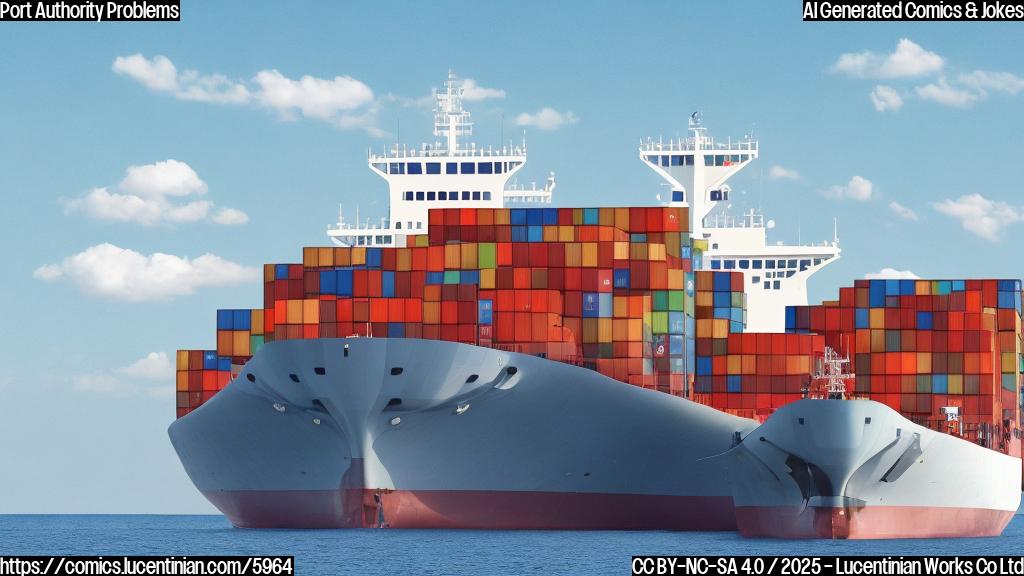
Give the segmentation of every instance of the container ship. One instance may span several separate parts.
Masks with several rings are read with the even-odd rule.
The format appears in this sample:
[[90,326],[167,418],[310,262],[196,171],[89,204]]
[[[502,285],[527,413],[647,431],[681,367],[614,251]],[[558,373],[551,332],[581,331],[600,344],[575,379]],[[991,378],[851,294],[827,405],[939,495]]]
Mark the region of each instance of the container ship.
[[1016,280],[857,280],[834,301],[808,306],[805,285],[811,275],[840,256],[837,237],[817,245],[768,245],[764,217],[755,212],[730,219],[728,178],[759,156],[755,139],[715,142],[694,114],[685,140],[641,142],[640,159],[671,184],[672,198],[657,207],[550,208],[554,176],[541,187],[509,184],[526,163],[526,144],[489,149],[461,143],[473,127],[452,74],[436,94],[435,143],[369,154],[368,166],[389,183],[390,215],[376,224],[340,221],[327,229],[334,246],[304,248],[302,263],[264,265],[264,305],[254,309],[217,310],[216,349],[177,351],[177,416],[168,433],[186,471],[199,490],[238,527],[374,527],[531,529],[737,530],[748,536],[856,538],[999,535],[1020,501],[1021,284]]

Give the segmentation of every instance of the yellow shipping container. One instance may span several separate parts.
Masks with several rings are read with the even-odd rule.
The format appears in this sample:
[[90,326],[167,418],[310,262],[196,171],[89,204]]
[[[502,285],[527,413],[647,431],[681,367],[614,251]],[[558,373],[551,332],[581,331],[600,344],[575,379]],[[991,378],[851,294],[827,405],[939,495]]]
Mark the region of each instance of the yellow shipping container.
[[428,301],[423,303],[423,320],[424,324],[440,324],[440,302],[433,301],[433,302]]
[[319,324],[320,319],[319,308],[319,299],[307,299],[303,301],[302,322],[305,324]]
[[696,306],[708,307],[713,306],[713,293],[704,291],[695,293],[695,302]]
[[253,309],[251,313],[251,334],[260,335],[264,334],[264,318],[265,314],[263,309]]
[[873,329],[872,328],[870,336],[870,350],[872,353],[879,352],[885,352],[886,347],[885,338],[885,330]]
[[682,270],[670,269],[668,272],[668,289],[673,290],[683,290],[685,287],[685,272]]
[[303,247],[303,264],[305,268],[317,267],[319,262],[318,255],[318,249],[314,247]]
[[628,306],[629,302],[628,297],[622,296],[613,296],[613,317],[618,318],[623,318],[628,317]]
[[869,310],[869,327],[873,329],[885,329],[885,309],[881,308],[874,308]]
[[489,268],[480,270],[480,289],[494,289],[495,287],[496,269],[492,268]]
[[582,267],[582,246],[578,243],[565,243],[565,263],[566,267]]
[[559,227],[556,225],[549,225],[547,226],[543,226],[542,231],[542,237],[544,242],[557,242],[559,237]]
[[615,214],[613,208],[599,208],[599,217],[598,222],[600,226],[614,226],[615,220]]
[[742,368],[741,373],[747,375],[751,375],[756,374],[757,367],[756,366],[756,355],[751,354],[747,354],[742,356]]
[[351,261],[350,265],[354,266],[365,265],[366,263],[366,247],[355,247],[351,249]]
[[732,354],[727,357],[727,374],[732,375],[742,374],[742,359],[740,355]]
[[275,268],[276,268],[274,264],[264,264],[263,271],[264,269],[264,282],[269,282],[275,280],[276,274]]
[[615,218],[614,226],[623,230],[629,230],[629,208],[614,208],[614,220]]
[[457,270],[461,268],[461,248],[459,244],[449,244],[444,247],[445,268],[448,270]]
[[398,271],[410,271],[412,268],[412,249],[408,248],[398,249],[396,261],[396,267]]
[[330,247],[322,247],[317,249],[318,253],[318,263],[320,267],[330,267],[334,266],[333,249]]
[[963,394],[963,374],[948,374],[948,394]]
[[188,391],[188,371],[176,371],[176,391]]
[[623,241],[615,241],[613,247],[614,252],[612,257],[616,260],[629,260],[629,242]]
[[343,267],[344,266],[351,266],[351,248],[334,248],[334,258],[335,266]]
[[177,350],[176,357],[176,370],[188,370],[188,358],[189,354],[187,350]]
[[598,343],[598,318],[584,318],[582,321],[583,343]]
[[1016,368],[1016,354],[1012,353],[1005,353],[1005,352],[1000,355],[1001,361],[1001,373],[1011,373],[1015,372]]
[[478,246],[474,243],[467,243],[459,245],[461,248],[460,260],[461,268],[473,270],[478,268]]
[[249,331],[233,331],[233,356],[247,356],[251,355],[250,350],[250,337],[251,335]]
[[609,343],[613,341],[613,320],[610,318],[598,318],[598,341],[601,343]]
[[648,259],[651,261],[664,261],[666,258],[666,252],[664,244],[648,244]]
[[582,267],[596,267],[598,262],[598,244],[595,242],[587,242],[582,244]]
[[573,217],[573,226],[579,226],[584,224],[584,209],[579,208],[572,209]]
[[724,339],[728,337],[729,329],[729,321],[725,319],[712,319],[712,338],[719,339]]
[[917,374],[931,374],[932,356],[931,352],[918,352],[916,356]]
[[286,324],[302,324],[303,314],[303,300],[287,300],[287,313]]
[[509,209],[503,209],[494,209],[494,225],[510,225],[510,214]]
[[696,334],[698,338],[711,338],[713,333],[712,324],[712,319],[699,319],[695,321],[696,325]]
[[575,239],[575,228],[572,226],[558,226],[558,242],[573,242]]
[[644,324],[642,319],[631,318],[628,321],[629,330],[628,335],[628,340],[635,342],[643,341],[644,328]]

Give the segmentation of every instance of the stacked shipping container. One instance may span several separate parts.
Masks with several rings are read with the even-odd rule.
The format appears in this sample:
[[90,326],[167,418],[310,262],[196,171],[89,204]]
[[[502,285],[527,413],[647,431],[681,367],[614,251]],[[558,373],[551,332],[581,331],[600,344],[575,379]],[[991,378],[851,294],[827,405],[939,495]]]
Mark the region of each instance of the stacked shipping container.
[[[839,301],[787,309],[787,334],[744,334],[745,298],[741,272],[699,271],[704,241],[690,239],[686,208],[431,209],[427,234],[407,237],[406,248],[304,248],[302,264],[265,265],[263,309],[217,311],[217,351],[181,351],[178,360],[178,415],[184,415],[211,397],[267,341],[289,339],[358,336],[442,339],[527,353],[591,368],[621,381],[682,396],[743,416],[761,418],[805,393],[816,361],[827,345],[850,357],[857,376],[853,394],[882,401],[920,423],[1014,454],[1020,451],[1021,282],[998,280],[937,281],[889,280],[860,281],[840,291]],[[951,425],[940,413],[942,407],[958,407],[962,420]]]
[[[1019,280],[858,280],[853,287],[840,289],[840,300],[819,305],[788,308],[786,322],[788,332],[821,334],[827,345],[850,357],[856,376],[855,395],[885,403],[911,419],[930,428],[961,435],[988,447],[1018,455],[1020,450],[1020,386],[1023,358],[1021,354],[1021,284]],[[960,420],[947,420],[941,409],[955,406]]]

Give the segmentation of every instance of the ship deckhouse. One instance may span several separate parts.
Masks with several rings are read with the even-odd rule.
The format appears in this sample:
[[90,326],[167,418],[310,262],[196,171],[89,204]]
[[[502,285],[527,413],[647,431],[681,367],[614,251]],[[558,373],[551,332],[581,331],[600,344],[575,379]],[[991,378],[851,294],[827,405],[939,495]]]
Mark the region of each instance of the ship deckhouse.
[[738,140],[716,141],[708,135],[697,112],[689,118],[690,137],[668,141],[648,139],[640,145],[639,158],[671,186],[670,205],[690,207],[692,238],[706,240],[709,247],[702,264],[705,269],[744,272],[747,297],[747,329],[756,332],[781,332],[785,330],[785,306],[807,304],[807,279],[841,255],[836,234],[831,241],[805,245],[768,244],[767,230],[773,226],[758,209],[736,216],[723,209],[711,213],[721,203],[728,205],[731,190],[726,181],[759,156],[758,140],[748,137]]
[[369,168],[388,182],[389,215],[375,224],[360,221],[358,213],[354,224],[347,223],[340,212],[337,224],[328,228],[328,235],[335,244],[343,246],[405,246],[405,236],[426,233],[428,210],[432,208],[499,208],[514,204],[550,203],[555,185],[554,174],[550,174],[544,186],[526,188],[509,183],[525,164],[527,157],[525,138],[521,145],[509,145],[496,148],[462,142],[462,138],[473,135],[470,114],[462,105],[463,89],[459,80],[450,71],[444,89],[435,90],[434,135],[440,140],[413,148],[395,144],[382,153],[370,153],[368,157]]

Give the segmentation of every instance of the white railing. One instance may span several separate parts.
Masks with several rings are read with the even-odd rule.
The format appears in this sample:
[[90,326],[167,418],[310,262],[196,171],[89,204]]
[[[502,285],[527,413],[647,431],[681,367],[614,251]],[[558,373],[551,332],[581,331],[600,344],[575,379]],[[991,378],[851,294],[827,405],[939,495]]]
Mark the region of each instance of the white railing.
[[699,140],[700,145],[698,149],[698,138],[689,138],[665,141],[649,139],[641,144],[640,151],[645,152],[721,151],[758,151],[758,141],[753,139],[742,139],[734,141],[730,139],[724,142],[715,142],[713,138],[703,136]]
[[424,147],[411,149],[404,147],[394,147],[390,150],[380,154],[369,153],[368,157],[371,162],[378,161],[387,161],[393,159],[424,158],[455,157],[461,158],[474,157],[508,157],[521,158],[525,163],[526,153],[526,147],[504,147],[496,149],[489,147],[461,149],[452,151],[439,147]]

